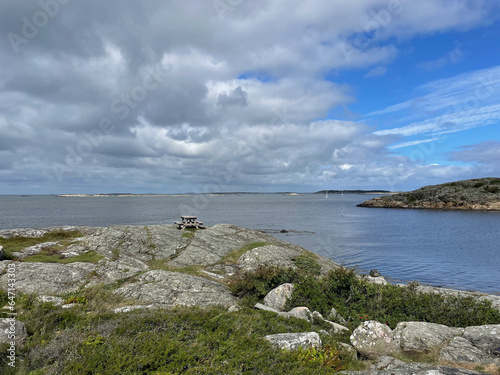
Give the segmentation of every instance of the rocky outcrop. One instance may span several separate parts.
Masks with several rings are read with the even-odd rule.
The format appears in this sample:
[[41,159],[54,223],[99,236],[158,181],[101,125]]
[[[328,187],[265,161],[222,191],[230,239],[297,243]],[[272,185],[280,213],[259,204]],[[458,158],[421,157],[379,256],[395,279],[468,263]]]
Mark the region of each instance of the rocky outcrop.
[[[25,293],[30,293],[38,295],[53,294],[63,294],[77,290],[87,282],[87,278],[92,271],[96,269],[97,265],[90,263],[79,262],[67,264],[27,262],[16,262],[16,289]],[[7,274],[0,275],[0,288],[6,290],[9,278]],[[4,261],[5,265],[13,261]]]
[[362,207],[387,208],[413,208],[436,209],[461,210],[500,210],[500,178],[482,178],[454,182],[437,185],[428,186],[409,192],[400,193],[392,195],[374,198],[358,205]]
[[[68,227],[41,229],[21,229],[0,231],[2,238],[25,236],[39,239],[39,243],[10,254],[7,245],[3,255],[17,259],[0,261],[0,288],[7,289],[8,283],[7,266],[15,263],[16,291],[37,295],[40,301],[72,309],[76,304],[65,304],[61,296],[101,284],[110,284],[106,287],[125,300],[109,307],[110,311],[121,313],[142,309],[170,308],[177,305],[197,306],[224,305],[234,312],[238,311],[237,300],[226,286],[227,280],[239,272],[252,271],[264,265],[295,268],[295,258],[305,254],[316,259],[320,265],[322,275],[340,266],[328,259],[308,253],[304,249],[260,232],[221,223],[211,228],[187,232],[178,230],[175,225],[153,226],[113,226],[108,228]],[[441,361],[488,365],[498,362],[500,347],[498,325],[462,328],[453,328],[428,323],[408,322],[399,324],[393,332],[385,325],[373,321],[364,323],[353,332],[351,341],[361,355],[368,358],[374,358],[399,351],[424,351],[438,348]],[[257,308],[270,311],[286,318],[296,318],[312,322],[323,321],[323,335],[341,334],[348,330],[346,320],[333,308],[326,320],[320,313],[303,306],[295,308],[287,312],[283,311],[293,289],[293,284],[284,284],[269,293]],[[387,369],[396,374],[432,372],[438,374],[473,374],[446,367],[415,364],[402,365],[395,360],[389,360],[386,366],[382,364],[367,373],[386,373]],[[304,333],[267,338],[268,340],[290,350],[300,347],[321,346],[318,334]],[[476,293],[418,286],[418,290],[449,295],[460,294],[490,301],[500,311],[500,297]],[[47,239],[53,230],[75,232],[78,237],[62,240]],[[40,253],[50,257],[54,263],[28,262],[38,259],[30,256]],[[25,336],[24,325],[16,321],[13,326],[22,341]],[[370,276],[365,277],[367,281],[384,283],[383,277],[372,271]],[[66,264],[58,261],[71,261],[75,262]],[[7,324],[0,320],[0,328]]]
[[[39,229],[16,229],[0,231],[0,236],[4,238],[19,237],[39,238],[41,242],[11,254],[17,261],[49,250],[57,259],[74,257],[93,251],[98,255],[94,262],[76,262],[67,264],[36,262],[16,262],[16,288],[21,292],[42,295],[58,295],[101,284],[110,284],[125,280],[136,281],[118,288],[116,292],[141,304],[157,304],[163,306],[172,306],[176,304],[218,304],[229,305],[235,302],[225,285],[219,281],[241,271],[251,271],[262,265],[295,266],[293,259],[307,250],[257,231],[226,224],[220,224],[206,229],[193,231],[186,235],[174,225],[140,226],[113,226],[105,228],[77,227],[63,227]],[[63,241],[43,241],[44,237],[55,231],[80,231],[81,237]],[[12,260],[0,261],[0,288],[6,289],[8,278],[4,269]],[[323,273],[338,266],[333,261],[320,257]],[[199,274],[191,275],[176,271],[186,267],[199,267]],[[251,250],[241,253],[240,249],[250,244]],[[226,258],[233,253],[240,255],[235,260]]]
[[315,332],[306,332],[304,333],[288,333],[269,335],[265,336],[265,339],[281,349],[291,351],[298,350],[301,346],[304,350],[312,347],[321,348],[322,343],[319,335]]
[[369,359],[375,359],[399,352],[429,352],[433,350],[439,350],[439,360],[454,363],[464,363],[470,365],[500,366],[500,357],[497,353],[500,343],[500,325],[490,325],[462,328],[455,328],[432,323],[416,322],[400,322],[393,331],[387,326],[375,321],[366,321],[353,332],[350,338],[353,347],[363,356]]
[[394,343],[397,350],[408,351],[423,351],[443,345],[454,337],[460,335],[464,332],[464,328],[454,328],[439,324],[422,322],[401,322],[395,328],[392,333]]
[[217,282],[201,277],[162,270],[153,270],[142,274],[136,277],[137,281],[119,288],[114,292],[124,297],[137,301],[143,304],[151,304],[168,308],[180,305],[194,306],[221,305],[231,306],[236,302],[234,297],[231,294],[229,288]]

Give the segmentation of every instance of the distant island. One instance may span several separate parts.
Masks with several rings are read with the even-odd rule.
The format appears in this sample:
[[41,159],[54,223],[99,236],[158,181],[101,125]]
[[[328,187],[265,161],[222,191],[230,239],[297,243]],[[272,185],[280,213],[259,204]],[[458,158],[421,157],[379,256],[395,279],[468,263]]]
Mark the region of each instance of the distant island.
[[321,190],[314,193],[315,194],[324,194],[328,191],[328,194],[390,194],[391,192],[387,190],[361,190],[357,189],[359,190]]
[[389,208],[441,209],[458,210],[477,210],[500,211],[500,178],[487,177],[489,178],[484,178],[465,180],[452,182],[436,185],[426,186],[410,192],[402,192],[388,196],[378,197],[368,200],[358,205],[358,207]]
[[169,194],[162,194],[148,193],[144,194],[124,193],[109,193],[87,194],[60,194],[56,197],[126,197],[153,196],[157,197],[164,196],[186,196],[198,194],[202,194],[212,196],[239,195],[250,195],[271,194],[292,196],[296,196],[304,194],[325,194],[326,191],[330,194],[389,194],[392,192],[385,190],[322,190],[312,193],[281,192],[223,192],[201,193],[195,193],[191,192],[187,193]]

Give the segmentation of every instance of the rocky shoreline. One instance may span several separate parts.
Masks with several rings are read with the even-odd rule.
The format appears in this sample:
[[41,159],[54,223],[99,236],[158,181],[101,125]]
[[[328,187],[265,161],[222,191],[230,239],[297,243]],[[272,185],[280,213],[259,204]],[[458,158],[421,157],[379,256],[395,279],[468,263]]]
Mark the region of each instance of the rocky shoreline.
[[452,182],[438,185],[427,186],[410,192],[404,192],[382,197],[376,197],[359,204],[358,207],[384,208],[420,209],[472,210],[481,211],[500,211],[500,178],[482,178],[480,179],[475,179]]
[[[61,227],[57,228],[1,230],[0,235],[6,248],[0,250],[0,289],[7,290],[9,283],[8,267],[15,263],[16,291],[36,295],[39,300],[59,305],[63,304],[64,295],[100,285],[118,285],[112,292],[122,297],[124,302],[111,308],[114,313],[125,313],[135,310],[171,308],[177,306],[225,306],[235,313],[240,309],[238,299],[227,286],[228,280],[240,272],[254,271],[263,266],[272,266],[296,268],[295,259],[300,256],[310,257],[320,265],[319,273],[324,275],[341,266],[328,259],[314,254],[300,247],[258,231],[225,224],[219,224],[202,230],[178,230],[175,225],[90,227]],[[440,346],[443,359],[452,362],[464,362],[484,366],[500,365],[500,325],[462,328],[445,327],[430,323],[405,322],[392,331],[386,325],[382,330],[377,321],[365,322],[352,332],[351,345],[345,350],[373,361],[372,369],[364,374],[425,374],[477,374],[477,371],[415,363],[408,364],[387,356],[405,350],[429,350]],[[302,336],[298,334],[264,338],[282,348],[321,346],[321,335],[347,331],[344,319],[333,311],[326,319],[320,314],[305,307],[297,307],[288,312],[283,311],[286,301],[290,296],[294,285],[282,285],[269,293],[256,308],[273,312],[285,318],[291,317],[310,321],[320,319],[330,326],[330,332],[305,332]],[[479,300],[488,300],[500,312],[500,296],[431,287],[417,286],[420,291],[452,295],[469,296]],[[17,238],[28,238],[38,243],[13,251],[8,249],[5,242]],[[380,275],[366,276],[366,280],[373,283],[387,283]],[[26,330],[19,320],[17,329],[21,340],[26,338]],[[1,336],[8,321],[0,318],[0,342],[6,339]],[[61,235],[65,239],[45,241],[53,232]],[[368,349],[386,347],[375,354]],[[72,308],[71,304],[65,304],[63,308]]]

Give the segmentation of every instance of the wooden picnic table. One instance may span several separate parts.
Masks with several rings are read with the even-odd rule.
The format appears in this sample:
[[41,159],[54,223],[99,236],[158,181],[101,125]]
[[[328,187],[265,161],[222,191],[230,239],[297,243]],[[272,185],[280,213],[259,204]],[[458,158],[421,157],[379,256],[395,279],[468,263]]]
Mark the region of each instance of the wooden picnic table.
[[199,229],[199,227],[203,225],[203,222],[201,222],[197,221],[197,217],[195,216],[194,216],[185,215],[181,216],[181,222],[177,221],[173,222],[178,225],[178,229],[189,228],[194,228],[192,227]]

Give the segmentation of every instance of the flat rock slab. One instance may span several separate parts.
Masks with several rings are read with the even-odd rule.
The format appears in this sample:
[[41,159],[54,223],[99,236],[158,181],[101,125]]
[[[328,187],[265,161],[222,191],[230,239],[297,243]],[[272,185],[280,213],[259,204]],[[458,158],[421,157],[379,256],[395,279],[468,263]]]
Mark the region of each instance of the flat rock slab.
[[439,358],[443,360],[454,362],[463,362],[486,365],[493,364],[500,364],[500,358],[494,356],[476,347],[468,340],[462,337],[455,337],[448,345],[440,351]]
[[300,255],[302,253],[298,250],[272,245],[266,245],[268,246],[259,247],[251,250],[242,255],[238,260],[237,263],[244,271],[251,271],[258,268],[260,265],[281,267],[284,268],[296,268],[295,264],[291,259]]
[[270,342],[274,345],[284,350],[292,351],[297,350],[301,347],[304,349],[307,349],[313,347],[317,348],[321,348],[322,343],[319,334],[315,332],[306,332],[304,333],[288,333],[269,335],[265,336],[265,339]]
[[123,286],[115,290],[115,293],[119,294],[127,298],[133,299],[143,304],[153,304],[168,308],[178,305],[198,306],[217,305],[221,305],[230,306],[235,304],[236,300],[231,294],[229,289],[225,286],[217,282],[202,277],[162,270],[153,270],[137,276],[138,281]]
[[[16,276],[16,289],[25,293],[31,293],[41,295],[55,295],[67,293],[76,290],[86,283],[88,274],[96,269],[96,264],[79,262],[67,264],[49,263],[33,263],[15,262],[16,268],[15,274]],[[8,276],[5,274],[0,277],[0,288],[7,290]]]
[[486,351],[491,352],[500,348],[500,324],[495,325],[489,325],[475,326],[467,327],[464,332],[463,337],[472,343],[476,347],[480,348]]
[[226,256],[234,250],[237,250],[246,245],[256,242],[262,242],[272,244],[289,249],[294,255],[298,255],[303,249],[297,246],[275,238],[261,232],[226,224],[218,224],[212,227],[194,232],[194,237],[181,246],[175,258],[170,264],[177,267],[184,267],[194,265],[210,265],[219,262]]
[[464,328],[453,328],[443,325],[433,323],[417,322],[400,322],[392,332],[393,340],[397,350],[410,351],[414,350],[419,351],[428,350],[434,347],[440,346],[454,337],[460,335],[464,332]]
[[442,366],[432,366],[428,364],[418,363],[409,363],[404,365],[387,370],[352,371],[341,372],[344,374],[357,375],[484,375],[484,373],[472,370]]
[[87,236],[82,240],[82,245],[91,250],[94,250],[111,259],[119,258],[122,254],[130,256],[143,262],[149,261],[153,259],[166,259],[174,255],[178,249],[182,244],[182,233],[173,225],[155,225],[151,226],[113,226],[105,228],[95,228],[94,232],[91,236]]

